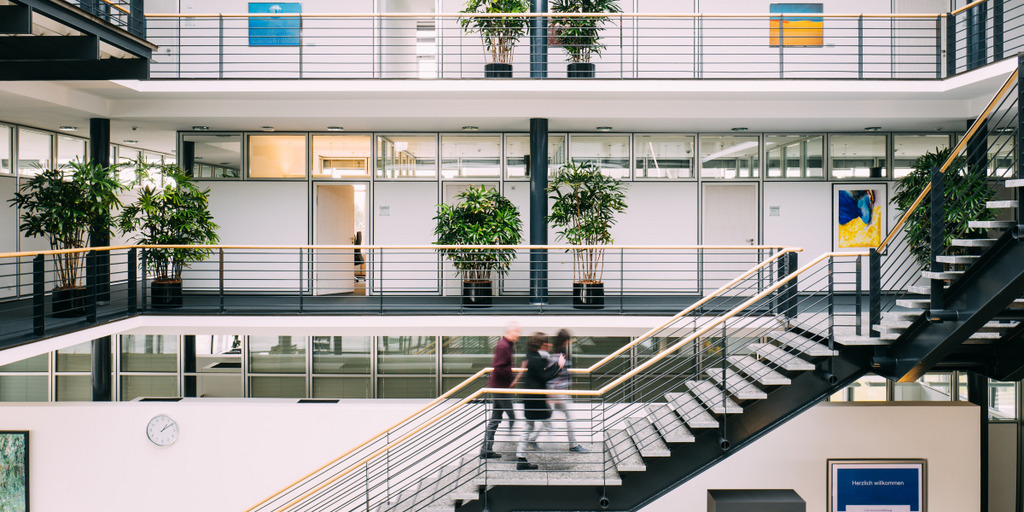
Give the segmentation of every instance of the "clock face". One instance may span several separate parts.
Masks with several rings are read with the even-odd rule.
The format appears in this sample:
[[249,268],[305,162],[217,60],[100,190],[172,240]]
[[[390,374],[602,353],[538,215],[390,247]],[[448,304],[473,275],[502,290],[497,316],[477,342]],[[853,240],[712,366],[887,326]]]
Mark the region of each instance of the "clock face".
[[174,443],[178,436],[178,424],[171,418],[165,415],[159,415],[152,418],[149,422],[146,429],[147,436],[151,442],[159,446],[168,446]]

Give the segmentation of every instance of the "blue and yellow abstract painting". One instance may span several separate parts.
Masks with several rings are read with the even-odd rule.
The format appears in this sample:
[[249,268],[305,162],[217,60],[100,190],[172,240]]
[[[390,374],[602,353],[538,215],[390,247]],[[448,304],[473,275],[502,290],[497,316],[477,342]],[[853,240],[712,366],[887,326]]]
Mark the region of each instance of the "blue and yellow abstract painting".
[[876,247],[881,243],[881,233],[882,207],[879,203],[879,194],[874,190],[838,190],[837,226],[838,230],[838,248],[853,248]]
[[[769,17],[770,46],[823,46],[823,16],[823,3],[772,3],[769,8],[770,14],[781,14],[781,16],[773,16]],[[820,16],[812,16],[816,13]]]

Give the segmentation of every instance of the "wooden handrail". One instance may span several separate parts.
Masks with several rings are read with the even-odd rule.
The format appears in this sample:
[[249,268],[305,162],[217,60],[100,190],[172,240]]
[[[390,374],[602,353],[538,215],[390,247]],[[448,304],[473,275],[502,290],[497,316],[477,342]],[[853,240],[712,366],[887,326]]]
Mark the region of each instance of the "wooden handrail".
[[955,15],[965,11],[978,5],[986,2],[988,0],[978,0],[968,4],[964,6],[949,13],[951,15]]

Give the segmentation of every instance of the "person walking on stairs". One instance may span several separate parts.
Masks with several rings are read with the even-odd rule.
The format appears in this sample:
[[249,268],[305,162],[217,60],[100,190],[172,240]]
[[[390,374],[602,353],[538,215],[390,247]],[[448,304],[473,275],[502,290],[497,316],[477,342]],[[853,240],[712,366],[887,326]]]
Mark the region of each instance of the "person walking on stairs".
[[[520,336],[520,328],[517,322],[510,322],[507,326],[503,337],[499,339],[496,345],[491,365],[493,369],[489,377],[487,386],[491,388],[511,388],[513,379],[512,369],[515,344]],[[485,436],[480,455],[482,459],[501,458],[500,454],[493,451],[494,438],[503,416],[507,414],[510,430],[514,427],[515,419],[512,396],[504,393],[495,393],[491,398],[492,407],[491,416],[486,426]]]
[[[551,390],[568,390],[571,386],[571,378],[570,374],[571,362],[568,352],[573,339],[566,329],[561,329],[556,336],[553,345],[553,350],[549,360],[553,363],[557,363],[557,357],[563,358],[564,364],[553,379],[547,382],[547,388]],[[576,442],[573,427],[573,420],[569,410],[572,403],[571,397],[566,394],[555,394],[549,396],[549,403],[553,410],[561,411],[565,417],[567,435],[569,442],[569,451],[581,453],[587,452],[586,448]]]
[[[538,469],[538,465],[530,463],[526,457],[527,448],[536,449],[536,442],[541,430],[547,429],[547,421],[551,416],[551,410],[548,404],[547,395],[528,395],[523,399],[526,427],[521,436],[516,450],[517,462],[516,470],[533,470]],[[543,351],[550,346],[546,335],[542,333],[535,333],[531,338],[528,344],[527,363],[526,375],[524,379],[526,389],[545,390],[547,382],[556,376],[560,369],[565,366],[565,356],[559,356],[553,363]]]

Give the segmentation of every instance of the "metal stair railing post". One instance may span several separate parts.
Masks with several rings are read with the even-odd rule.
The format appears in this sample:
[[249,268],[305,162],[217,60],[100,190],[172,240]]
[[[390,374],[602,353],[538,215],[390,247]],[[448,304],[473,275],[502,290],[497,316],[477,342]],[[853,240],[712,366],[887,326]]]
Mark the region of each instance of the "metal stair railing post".
[[138,311],[137,298],[137,248],[133,247],[128,250],[127,277],[127,305],[129,314],[134,314]]
[[875,327],[880,325],[881,313],[881,255],[876,248],[870,248],[869,253],[869,261],[868,265],[869,269],[869,295],[868,299],[869,305],[869,337],[876,338],[880,337],[880,331]]
[[298,280],[297,284],[298,290],[298,305],[299,313],[304,313],[304,282],[305,284],[304,276],[303,253],[302,248],[298,248]]
[[[930,215],[930,270],[934,272],[942,272],[944,268],[942,263],[937,260],[944,250],[945,221],[944,202],[944,175],[938,166],[931,170]],[[940,310],[945,308],[944,295],[945,280],[940,279],[931,279],[931,299],[930,306],[932,310]]]
[[855,333],[858,337],[862,335],[862,256],[858,256],[855,261],[855,285],[854,289],[855,297]]
[[862,13],[858,18],[858,28],[857,26],[858,34],[858,79],[863,79],[864,65],[864,18]]
[[[827,333],[829,350],[834,350],[835,332],[835,257],[829,256],[827,265],[828,295],[828,328]],[[834,358],[830,356],[827,360],[828,366],[828,375],[834,375]]]
[[942,79],[942,52],[943,52],[941,35],[942,29],[942,15],[940,14],[935,16],[935,68],[935,79]]
[[33,298],[33,331],[35,335],[40,336],[44,335],[45,331],[45,262],[43,254],[39,254],[33,258],[32,268]]
[[729,398],[728,400],[727,373],[726,375],[727,363],[726,351],[727,347],[727,322],[723,321],[721,327],[721,369],[722,373],[721,390],[721,394],[723,411],[720,426],[719,442],[720,448],[724,451],[728,449],[729,444],[727,434],[727,419],[729,411],[728,406]]
[[145,313],[147,306],[147,248],[142,248],[141,264],[140,267],[142,272],[141,287],[141,310]]
[[946,77],[955,75],[957,71],[956,60],[957,51],[956,50],[956,16],[951,13],[946,15]]
[[225,299],[225,254],[223,248],[218,248],[218,290],[219,310],[220,314],[226,312]]
[[[1016,146],[1016,159],[1018,171],[1015,178],[1019,179],[1024,178],[1024,174],[1019,170],[1021,163],[1024,163],[1024,111],[1024,77],[1024,56],[1024,52],[1018,54],[1017,59],[1018,78],[1017,87],[1017,98],[1018,120],[1016,128],[1015,140]],[[1016,198],[1018,202],[1016,210],[1016,228],[1014,232],[1016,238],[1020,239],[1024,238],[1024,188],[1018,187],[1016,193]]]
[[97,262],[96,251],[87,251],[85,260],[86,268],[86,322],[95,324],[97,316],[96,312],[97,300]]

